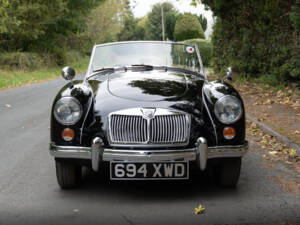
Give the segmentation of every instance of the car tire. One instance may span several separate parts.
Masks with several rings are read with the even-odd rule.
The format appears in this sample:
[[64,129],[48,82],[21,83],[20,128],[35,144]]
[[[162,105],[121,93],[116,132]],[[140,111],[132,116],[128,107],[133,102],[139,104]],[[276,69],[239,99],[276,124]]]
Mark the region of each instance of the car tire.
[[239,179],[241,168],[241,157],[238,157],[234,158],[230,158],[222,159],[218,166],[215,166],[213,171],[213,175],[217,184],[218,185],[222,187],[232,188],[236,187],[237,184]]
[[56,173],[57,179],[59,186],[63,189],[70,189],[78,187],[81,183],[82,179],[82,167],[77,165],[71,164],[64,162],[60,162],[56,161]]

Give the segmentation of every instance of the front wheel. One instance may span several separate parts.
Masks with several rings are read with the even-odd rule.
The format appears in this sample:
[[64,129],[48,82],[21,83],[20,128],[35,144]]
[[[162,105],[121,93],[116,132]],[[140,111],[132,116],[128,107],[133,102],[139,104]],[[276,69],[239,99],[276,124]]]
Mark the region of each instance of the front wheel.
[[81,182],[82,178],[82,167],[77,165],[71,164],[64,162],[56,161],[56,173],[57,179],[59,186],[63,189],[69,189],[78,187]]
[[219,164],[213,168],[213,175],[217,184],[223,187],[228,187],[235,188],[237,184],[239,179],[241,168],[241,157],[236,157],[238,158],[228,158],[222,159],[220,163]]

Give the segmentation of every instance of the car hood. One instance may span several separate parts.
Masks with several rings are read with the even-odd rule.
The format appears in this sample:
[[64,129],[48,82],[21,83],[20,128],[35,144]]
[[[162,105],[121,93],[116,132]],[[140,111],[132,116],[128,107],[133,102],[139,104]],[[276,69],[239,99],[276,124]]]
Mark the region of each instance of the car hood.
[[202,89],[204,82],[202,77],[180,72],[168,71],[167,72],[155,70],[149,71],[129,71],[125,72],[120,72],[96,76],[87,81],[92,89],[94,98],[94,114],[104,118],[110,113],[115,111],[132,108],[143,107],[169,108],[186,112],[192,114],[196,113],[197,115],[202,109]]
[[135,72],[131,71],[125,72],[113,73],[108,75],[107,86],[108,91],[110,94],[119,98],[127,99],[135,101],[149,102],[153,102],[167,100],[182,97],[186,93],[187,89],[187,83],[185,74],[153,70],[151,71],[143,71]]

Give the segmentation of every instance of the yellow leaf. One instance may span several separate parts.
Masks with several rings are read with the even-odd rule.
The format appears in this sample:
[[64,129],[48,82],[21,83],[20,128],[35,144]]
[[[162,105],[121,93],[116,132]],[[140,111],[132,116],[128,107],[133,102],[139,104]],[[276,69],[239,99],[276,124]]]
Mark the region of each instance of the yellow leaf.
[[289,155],[292,156],[294,156],[296,152],[295,153],[295,149],[290,149],[289,151]]
[[289,104],[290,103],[290,99],[288,98],[284,100],[286,101],[283,102],[283,104]]
[[204,213],[206,209],[201,205],[198,206],[198,207],[194,209],[194,213],[197,215],[198,214],[203,214]]

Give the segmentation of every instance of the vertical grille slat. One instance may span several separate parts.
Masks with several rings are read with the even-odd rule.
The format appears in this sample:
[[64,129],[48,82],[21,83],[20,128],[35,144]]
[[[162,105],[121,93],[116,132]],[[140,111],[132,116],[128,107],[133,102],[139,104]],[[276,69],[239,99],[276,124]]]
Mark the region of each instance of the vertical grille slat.
[[177,113],[173,115],[156,115],[152,118],[148,124],[147,120],[140,115],[122,115],[114,114],[110,116],[109,124],[110,130],[110,139],[112,143],[121,144],[161,144],[186,143],[188,140],[189,132],[190,132],[189,128],[188,117],[184,114]]

